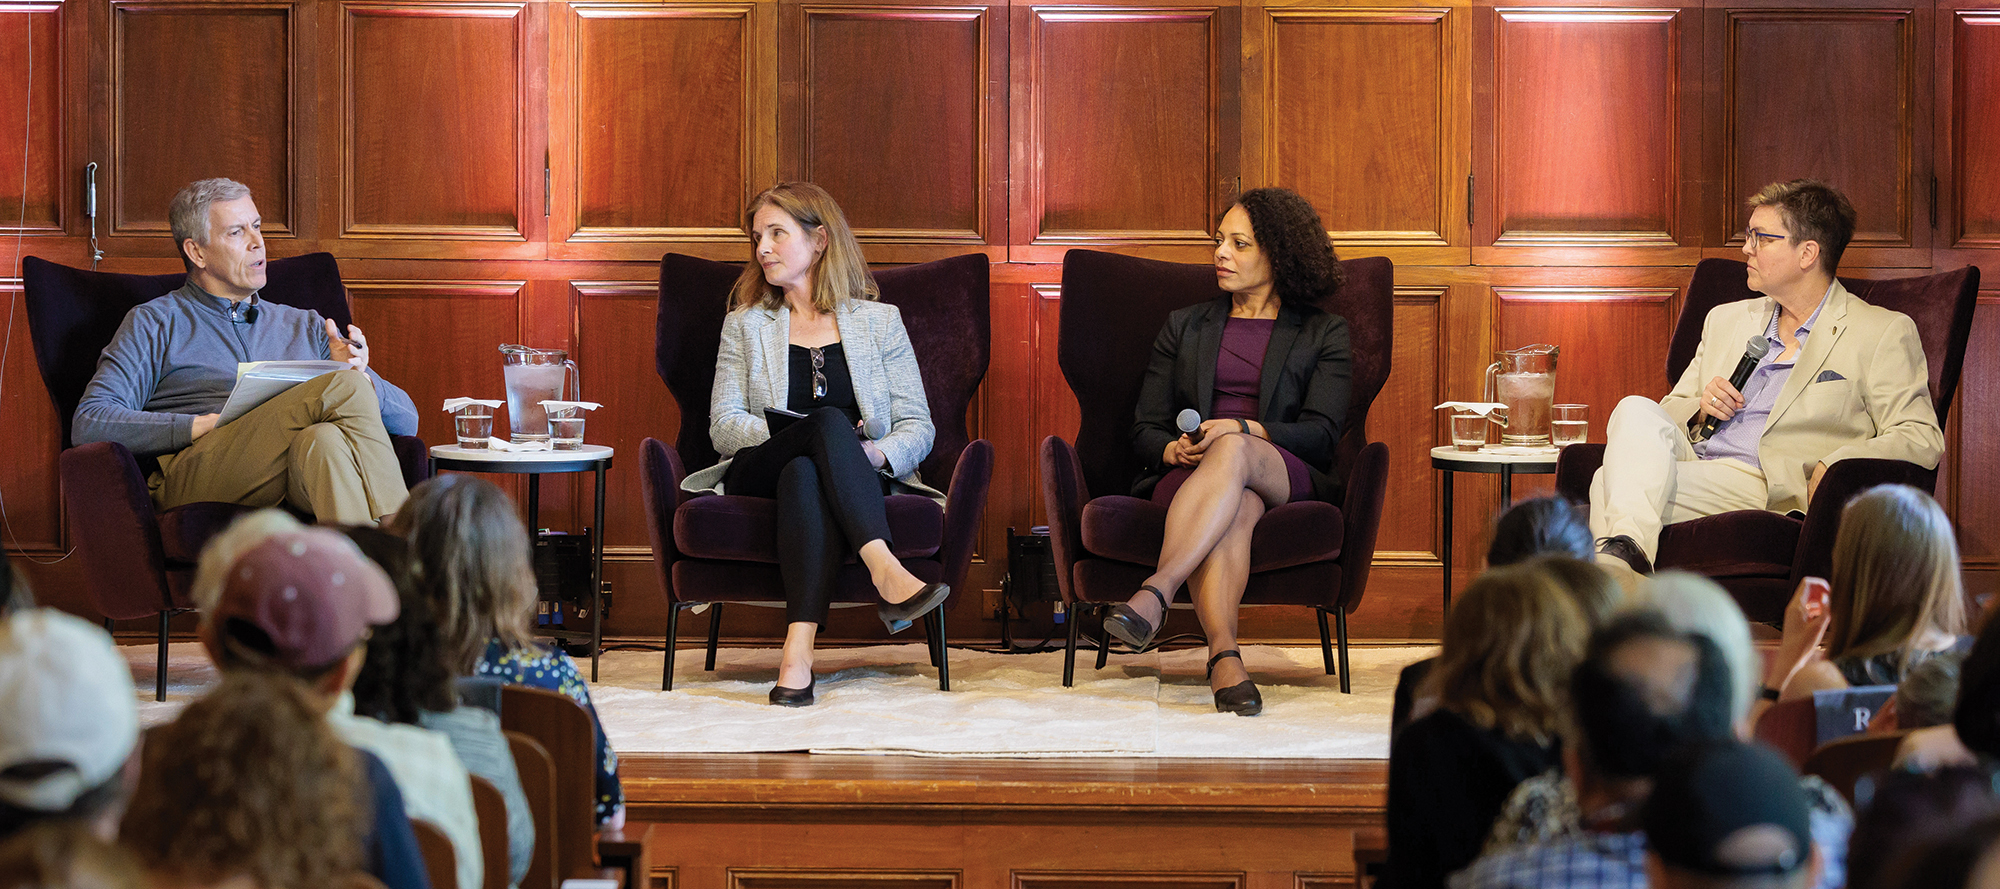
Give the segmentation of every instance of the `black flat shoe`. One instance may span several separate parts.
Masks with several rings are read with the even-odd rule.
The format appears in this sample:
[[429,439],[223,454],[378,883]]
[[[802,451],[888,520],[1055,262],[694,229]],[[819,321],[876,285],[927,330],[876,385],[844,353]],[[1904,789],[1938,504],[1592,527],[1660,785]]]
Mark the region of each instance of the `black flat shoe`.
[[1617,535],[1601,540],[1597,551],[1599,555],[1607,555],[1621,560],[1642,577],[1652,574],[1652,565],[1642,550],[1631,537],[1624,535]]
[[877,608],[878,616],[891,634],[898,633],[912,625],[916,621],[944,603],[951,593],[950,585],[939,582],[928,584],[912,597],[900,603],[879,602]]
[[[1102,623],[1106,633],[1130,646],[1135,651],[1142,651],[1151,643],[1160,626],[1148,621],[1128,604],[1120,603],[1112,609]],[[1168,608],[1168,598],[1152,585],[1142,585],[1139,589],[1151,593],[1160,603],[1163,615],[1159,625],[1163,625]]]
[[816,676],[805,688],[790,688],[774,685],[769,694],[769,702],[774,705],[789,707],[801,707],[813,705],[815,701]]
[[[1234,713],[1240,716],[1254,716],[1261,712],[1262,706],[1261,694],[1253,682],[1247,679],[1242,682],[1213,692],[1215,708],[1220,712]],[[1239,650],[1232,649],[1216,653],[1208,661],[1208,675],[1212,676],[1214,665],[1223,658],[1232,657],[1242,660]]]

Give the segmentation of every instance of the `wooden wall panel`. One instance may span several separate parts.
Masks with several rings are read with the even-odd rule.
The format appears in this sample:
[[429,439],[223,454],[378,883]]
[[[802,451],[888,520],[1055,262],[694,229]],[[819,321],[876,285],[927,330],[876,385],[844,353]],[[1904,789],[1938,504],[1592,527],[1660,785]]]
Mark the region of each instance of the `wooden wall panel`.
[[1949,170],[1955,171],[1948,203],[1956,211],[1944,230],[1953,247],[2000,248],[2000,172],[1993,160],[2000,157],[2000,10],[1957,10],[1950,20],[1951,121],[1953,142],[1944,147]]
[[1456,397],[1444,391],[1443,351],[1434,346],[1444,334],[1442,307],[1450,288],[1435,285],[1397,287],[1394,319],[1396,335],[1389,379],[1371,407],[1367,432],[1368,440],[1391,442],[1389,477],[1394,496],[1386,498],[1377,545],[1378,560],[1436,566],[1440,555],[1434,475],[1427,450],[1447,434],[1433,407],[1442,401]]
[[189,3],[113,2],[113,43],[111,140],[113,155],[106,177],[110,234],[161,235],[168,233],[167,210],[172,196],[190,181],[227,176],[250,187],[263,218],[266,237],[296,230],[292,209],[293,169],[291,74],[297,61],[293,47],[294,7],[288,3],[193,4]]
[[0,187],[0,233],[17,231],[51,233],[62,230],[63,177],[62,148],[71,110],[60,103],[65,65],[62,49],[63,7],[58,3],[0,3],[0,133],[14,134],[0,140],[0,175],[14,181]]
[[[1712,144],[1724,154],[1719,172],[1724,193],[1713,198],[1708,245],[1739,247],[1743,199],[1771,182],[1809,176],[1824,179],[1841,189],[1853,203],[1860,220],[1845,265],[1929,265],[1929,96],[1928,57],[1915,52],[1916,35],[1927,32],[1929,6],[1914,10],[1726,10],[1721,28],[1710,28],[1710,77],[1720,77],[1719,95],[1724,107]],[[1787,72],[1811,71],[1815,89],[1783,89]]]
[[569,242],[625,240],[717,240],[741,242],[741,208],[771,174],[756,164],[757,115],[770,113],[756,97],[754,5],[667,6],[625,3],[572,3],[576,18],[564,50],[573,59],[555,93],[572,97],[559,117],[574,120],[574,129],[551,149],[575,154],[567,165],[575,172],[555,204],[572,231]]
[[1263,88],[1246,87],[1247,138],[1245,164],[1259,184],[1279,184],[1298,191],[1314,203],[1341,250],[1355,255],[1376,255],[1382,248],[1464,246],[1464,79],[1455,67],[1460,53],[1452,11],[1444,8],[1312,9],[1266,8],[1261,38],[1266,58],[1246,74]]
[[1049,521],[1041,493],[1041,473],[1039,467],[1039,447],[1043,438],[1050,435],[1059,436],[1074,445],[1081,422],[1081,409],[1060,368],[1058,352],[1061,303],[1060,285],[1056,283],[1031,285],[1034,294],[1033,327],[1031,332],[1033,420],[1034,440],[1032,483],[1030,488],[1032,525],[1045,525]]
[[1493,60],[1493,156],[1492,211],[1479,229],[1480,244],[1535,246],[1673,247],[1680,242],[1682,127],[1681,46],[1685,14],[1673,9],[1510,9],[1495,10]]
[[818,183],[836,197],[861,239],[983,246],[989,231],[989,182],[1003,167],[992,151],[992,127],[1005,121],[995,117],[988,75],[990,32],[996,14],[985,7],[903,7],[889,10],[860,7],[802,9],[802,45],[797,62],[803,73],[797,167],[800,178]]
[[[0,368],[0,415],[6,416],[11,434],[4,466],[0,466],[0,507],[4,507],[5,545],[11,550],[18,545],[50,551],[60,549],[61,535],[57,457],[61,450],[61,432],[23,323],[15,329],[13,347],[5,351],[5,366]],[[18,279],[0,282],[0,298],[11,316],[25,321],[26,311]]]
[[1235,126],[1220,119],[1223,23],[1217,9],[1125,9],[1109,7],[1015,8],[1027,21],[1015,27],[1025,38],[1016,50],[1014,114],[1018,164],[1014,171],[1015,261],[1056,261],[1065,247],[1078,244],[1177,245],[1182,258],[1205,253],[1220,202],[1236,190],[1233,157],[1223,157],[1223,135]]
[[[606,546],[626,555],[643,549],[650,559],[650,545],[640,484],[641,442],[648,436],[672,442],[680,423],[678,407],[654,368],[654,334],[659,290],[654,282],[574,282],[578,324],[576,358],[584,384],[584,398],[603,404],[586,423],[588,442],[612,446],[618,458],[607,483]],[[576,526],[589,525],[588,495],[577,497]]]
[[532,211],[539,218],[539,193],[532,200],[524,186],[526,118],[532,110],[524,70],[528,45],[527,6],[518,3],[382,4],[349,3],[343,6],[344,111],[341,147],[342,235],[351,238],[445,238],[523,240],[523,223]]
[[1496,343],[1505,350],[1535,343],[1558,344],[1556,403],[1582,403],[1590,406],[1589,441],[1604,441],[1604,423],[1620,398],[1634,394],[1657,399],[1669,391],[1663,369],[1680,303],[1678,289],[1644,287],[1554,286],[1495,286],[1497,324]]
[[[505,390],[498,344],[522,342],[521,303],[525,282],[467,281],[362,280],[350,276],[346,282],[353,308],[354,323],[369,334],[371,368],[406,391],[415,402],[420,422],[419,436],[432,445],[455,442],[455,429],[440,405],[449,397],[505,398]],[[504,407],[495,412],[495,432],[505,438],[507,413]]]
[[1990,481],[1993,467],[2000,466],[2000,437],[1990,433],[1991,424],[1979,421],[2000,412],[2000,346],[2000,290],[1990,286],[1981,292],[1952,419],[1962,434],[1948,444],[1946,460],[1956,466],[1959,481],[1953,511],[1956,520],[1962,557],[1989,570],[2000,567],[2000,502],[1995,499]]

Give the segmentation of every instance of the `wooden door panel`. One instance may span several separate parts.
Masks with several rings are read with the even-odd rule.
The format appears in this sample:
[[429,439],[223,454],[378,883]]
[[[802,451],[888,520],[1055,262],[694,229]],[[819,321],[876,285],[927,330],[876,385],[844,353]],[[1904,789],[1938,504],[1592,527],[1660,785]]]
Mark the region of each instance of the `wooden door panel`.
[[[648,436],[672,443],[681,422],[678,407],[655,370],[654,353],[658,290],[657,282],[572,282],[579,328],[575,359],[584,382],[584,397],[604,406],[589,414],[587,442],[611,446],[621,458],[607,485],[606,547],[623,553],[650,552],[646,513],[639,480],[641,443]],[[580,496],[575,526],[589,525],[588,496]]]
[[74,124],[61,99],[65,67],[62,37],[65,27],[61,3],[17,3],[0,6],[0,120],[15,137],[0,139],[0,169],[10,178],[21,176],[0,191],[0,232],[59,233],[64,229],[62,151],[65,128]]
[[109,234],[167,237],[169,201],[189,182],[212,177],[229,177],[249,187],[261,214],[265,236],[282,236],[297,230],[293,211],[292,72],[298,61],[293,48],[294,7],[286,3],[247,3],[222,6],[140,2],[112,4],[111,139],[113,157],[101,182],[100,200],[108,197]]
[[1450,289],[1442,285],[1405,285],[1395,288],[1395,335],[1390,377],[1370,408],[1367,439],[1391,443],[1389,478],[1377,546],[1377,561],[1435,567],[1440,556],[1435,495],[1436,481],[1427,450],[1444,435],[1435,405],[1451,396],[1444,391],[1444,350],[1436,348],[1444,332],[1444,301]]
[[1942,147],[1947,156],[1948,169],[1956,173],[1946,185],[1951,191],[1948,203],[1956,212],[1945,232],[1955,248],[2000,248],[2000,171],[1994,160],[2000,157],[2000,10],[1956,10],[1949,23],[1951,54],[1946,60],[1952,77],[1949,111],[1952,142]]
[[1663,369],[1678,311],[1678,288],[1631,286],[1506,286],[1493,287],[1496,301],[1496,345],[1504,350],[1536,343],[1556,344],[1561,350],[1557,362],[1555,402],[1589,405],[1589,440],[1603,442],[1606,421],[1619,400],[1630,394],[1657,399],[1669,391]]
[[[499,345],[533,339],[524,334],[522,319],[523,281],[450,281],[370,280],[350,278],[346,281],[356,324],[369,333],[371,368],[409,393],[418,411],[420,436],[431,445],[456,442],[456,433],[449,416],[439,409],[448,397],[506,398]],[[508,438],[507,413],[504,407],[494,412],[495,436]]]

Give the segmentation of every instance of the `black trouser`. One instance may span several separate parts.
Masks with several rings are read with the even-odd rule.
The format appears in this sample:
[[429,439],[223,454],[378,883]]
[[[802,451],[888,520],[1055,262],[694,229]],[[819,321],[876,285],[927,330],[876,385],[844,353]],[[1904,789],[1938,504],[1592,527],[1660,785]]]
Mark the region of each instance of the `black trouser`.
[[824,623],[838,570],[848,557],[870,540],[891,540],[884,499],[885,479],[871,466],[853,426],[838,408],[820,408],[781,430],[764,443],[737,451],[724,476],[726,494],[777,499],[777,551],[781,577],[787,595],[787,621]]

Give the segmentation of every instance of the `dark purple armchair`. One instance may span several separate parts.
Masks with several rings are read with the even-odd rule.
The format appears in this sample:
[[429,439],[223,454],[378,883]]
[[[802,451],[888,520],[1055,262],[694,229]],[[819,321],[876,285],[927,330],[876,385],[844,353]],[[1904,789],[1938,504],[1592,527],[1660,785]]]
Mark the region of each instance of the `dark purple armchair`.
[[[656,369],[682,410],[675,445],[648,437],[642,444],[642,489],[655,565],[670,607],[662,688],[672,690],[679,618],[685,609],[711,605],[706,668],[714,670],[723,603],[741,602],[769,604],[785,602],[775,551],[776,513],[774,500],[742,496],[684,494],[679,488],[686,475],[719,461],[709,437],[709,402],[721,329],[731,288],[743,267],[672,253],[662,258],[656,340]],[[935,433],[933,448],[918,470],[925,483],[948,494],[944,507],[921,495],[891,495],[886,502],[895,555],[924,581],[943,581],[962,593],[991,481],[994,448],[985,440],[968,440],[967,409],[987,371],[990,350],[989,259],[983,255],[968,255],[873,273],[883,301],[899,308],[923,377]],[[865,569],[852,559],[836,578],[835,607],[879,601]],[[950,690],[944,614],[949,603],[924,618],[930,652],[942,690]]]
[[[1828,574],[1842,506],[1855,495],[1878,484],[1901,483],[1933,492],[1937,473],[1901,460],[1853,459],[1832,464],[1815,492],[1804,520],[1764,510],[1744,510],[1668,525],[1661,531],[1655,568],[1684,570],[1710,577],[1731,593],[1750,620],[1778,624],[1800,578]],[[1910,315],[1918,329],[1929,368],[1929,384],[1940,427],[1944,425],[1958,385],[1976,303],[1980,270],[1972,266],[1940,274],[1878,281],[1841,278],[1843,285],[1863,301]],[[1747,288],[1746,264],[1740,261],[1716,258],[1702,261],[1695,270],[1664,367],[1671,387],[1695,355],[1706,316],[1717,305],[1761,296]],[[1591,480],[1603,461],[1603,444],[1583,444],[1566,447],[1558,460],[1556,487],[1566,498],[1588,506]]]
[[[1211,265],[1171,263],[1085,250],[1070,250],[1064,260],[1058,357],[1063,374],[1077,397],[1082,418],[1074,447],[1056,435],[1044,440],[1041,453],[1042,484],[1061,595],[1069,609],[1098,612],[1130,598],[1154,568],[1165,529],[1166,507],[1126,495],[1142,468],[1129,443],[1135,405],[1155,337],[1173,310],[1221,296]],[[1338,674],[1342,691],[1351,693],[1346,617],[1362,600],[1376,545],[1388,473],[1388,446],[1365,440],[1366,413],[1389,375],[1393,317],[1391,261],[1376,257],[1342,262],[1346,283],[1320,306],[1348,319],[1353,358],[1351,404],[1336,451],[1333,478],[1344,480],[1344,499],[1339,504],[1313,501],[1286,504],[1265,514],[1253,533],[1251,575],[1243,604],[1308,606],[1316,609],[1326,673],[1337,672],[1327,618],[1331,613],[1338,628]],[[1079,619],[1069,619],[1063,684],[1073,685]],[[1109,645],[1100,638],[1097,667],[1105,666]]]
[[[69,424],[100,357],[130,309],[181,287],[186,274],[144,275],[105,273],[68,267],[30,256],[23,260],[24,287],[36,361],[61,423],[63,449],[58,464],[65,518],[93,606],[107,619],[158,618],[159,654],[156,699],[164,700],[168,632],[171,616],[194,608],[188,594],[195,563],[205,542],[245,509],[235,504],[202,502],[156,512],[148,492],[147,478],[158,465],[153,459],[138,459],[123,445],[102,442],[73,447]],[[268,262],[268,283],[259,296],[276,303],[315,310],[346,328],[352,317],[336,261],[331,254],[317,253]],[[413,485],[428,476],[425,444],[415,436],[394,436],[393,441],[406,482]]]

